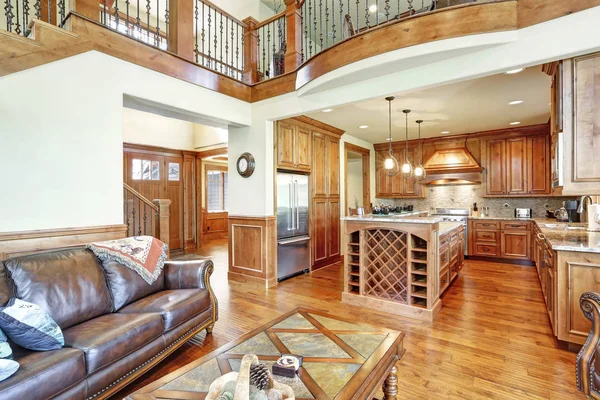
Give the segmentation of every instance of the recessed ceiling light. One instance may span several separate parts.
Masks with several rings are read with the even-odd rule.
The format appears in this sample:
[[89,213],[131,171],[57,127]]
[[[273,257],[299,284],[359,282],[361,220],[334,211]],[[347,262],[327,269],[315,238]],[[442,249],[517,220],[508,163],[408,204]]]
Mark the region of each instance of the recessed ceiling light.
[[386,138],[386,141],[391,141],[394,139],[392,138],[388,138],[390,137]]
[[440,133],[444,134],[448,134],[451,132],[449,131],[443,131]]
[[334,110],[332,109],[325,109],[321,111],[325,113],[331,112]]
[[375,4],[373,4],[369,6],[369,10],[371,13],[375,13],[377,10],[377,5]]
[[524,103],[524,101],[522,100],[513,100],[515,101],[511,101],[507,104],[512,105],[516,105]]
[[521,72],[525,69],[523,68],[519,68],[511,70],[504,72],[507,74],[516,74]]
[[511,122],[510,125],[518,125],[522,123],[518,121],[513,121],[515,122]]
[[364,129],[368,128],[368,125],[360,125],[359,127],[360,129]]

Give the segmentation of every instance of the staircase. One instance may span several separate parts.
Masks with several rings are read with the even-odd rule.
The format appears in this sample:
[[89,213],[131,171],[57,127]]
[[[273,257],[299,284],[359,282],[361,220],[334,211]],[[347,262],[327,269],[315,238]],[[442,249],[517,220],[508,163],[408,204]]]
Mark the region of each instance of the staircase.
[[124,192],[123,199],[124,222],[127,227],[127,236],[152,236],[157,238],[168,245],[170,233],[169,224],[169,210],[171,201],[167,199],[158,199],[151,201],[146,198],[140,193],[124,182],[123,187]]

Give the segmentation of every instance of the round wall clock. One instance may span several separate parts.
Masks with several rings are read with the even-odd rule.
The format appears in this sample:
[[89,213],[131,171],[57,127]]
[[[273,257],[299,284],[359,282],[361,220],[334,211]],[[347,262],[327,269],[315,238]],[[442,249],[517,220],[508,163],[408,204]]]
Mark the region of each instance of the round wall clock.
[[255,161],[253,155],[245,151],[238,159],[236,163],[238,172],[241,176],[246,178],[251,176],[253,174],[255,167]]

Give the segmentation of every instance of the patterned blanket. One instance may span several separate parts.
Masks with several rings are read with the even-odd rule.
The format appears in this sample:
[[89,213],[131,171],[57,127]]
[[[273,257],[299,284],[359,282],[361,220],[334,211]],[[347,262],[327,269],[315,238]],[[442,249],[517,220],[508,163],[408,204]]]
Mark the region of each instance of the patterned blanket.
[[136,236],[117,240],[97,242],[90,243],[87,247],[104,263],[111,261],[117,262],[135,271],[150,285],[154,283],[161,273],[167,256],[168,246],[156,238],[149,236]]

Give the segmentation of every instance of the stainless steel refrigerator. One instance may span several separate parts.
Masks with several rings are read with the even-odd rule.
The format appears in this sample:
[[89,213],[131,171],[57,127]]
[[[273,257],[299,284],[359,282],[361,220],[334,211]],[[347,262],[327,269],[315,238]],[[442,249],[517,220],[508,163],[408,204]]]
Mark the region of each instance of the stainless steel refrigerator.
[[309,188],[308,183],[309,177],[306,175],[278,172],[277,177],[277,205],[278,277],[279,281],[308,271],[310,264],[309,208]]

